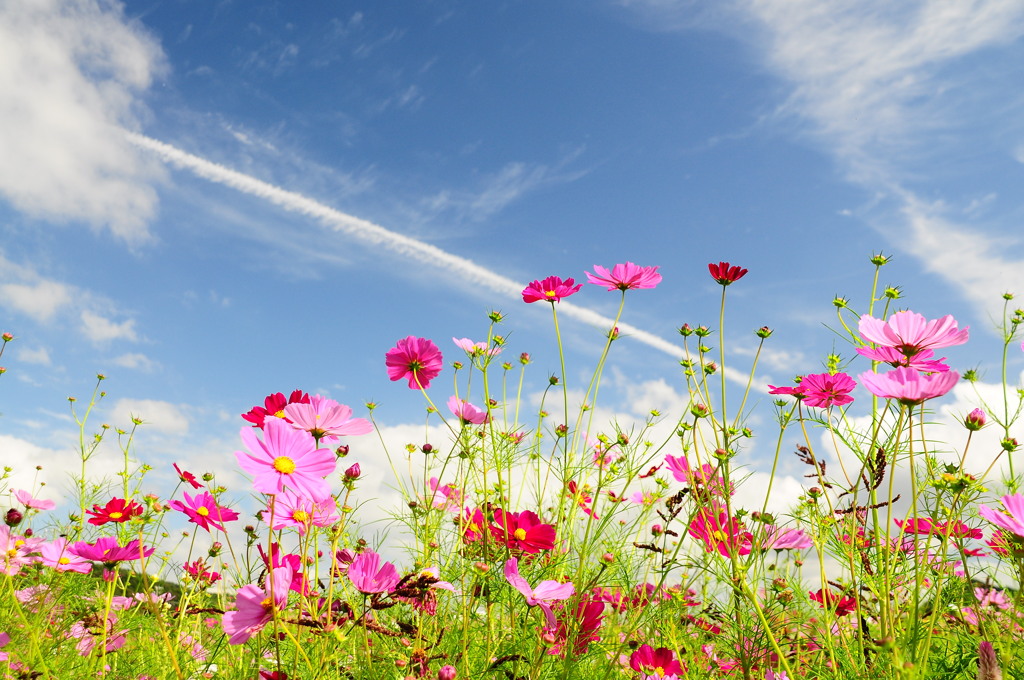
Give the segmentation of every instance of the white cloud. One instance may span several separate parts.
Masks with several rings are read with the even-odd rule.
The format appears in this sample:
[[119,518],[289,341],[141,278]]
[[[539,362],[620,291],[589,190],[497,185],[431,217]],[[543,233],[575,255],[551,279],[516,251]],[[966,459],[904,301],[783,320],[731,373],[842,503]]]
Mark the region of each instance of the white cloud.
[[0,4],[0,87],[6,103],[0,109],[0,148],[4,148],[4,161],[0,166],[0,194],[23,212],[57,221],[78,220],[106,229],[132,246],[151,239],[147,224],[156,209],[157,197],[149,183],[160,169],[123,138],[122,126],[135,127],[139,112],[137,97],[163,69],[163,54],[157,42],[136,23],[126,20],[120,3],[95,0],[37,0]]
[[18,359],[26,363],[45,365],[51,365],[51,359],[48,350],[44,347],[39,347],[34,349],[30,348],[24,348],[20,349],[17,355]]
[[139,340],[135,328],[135,321],[131,319],[118,323],[89,310],[81,312],[81,325],[83,334],[93,343],[99,345],[117,339],[133,341]]
[[33,319],[40,322],[48,322],[63,307],[71,302],[71,292],[68,286],[52,280],[41,280],[33,284],[11,283],[0,285],[0,304],[21,312]]
[[184,410],[184,406],[172,404],[166,401],[143,399],[119,399],[112,408],[110,416],[116,426],[126,430],[131,428],[133,418],[141,418],[144,423],[141,427],[146,431],[152,431],[183,436],[188,433],[190,421]]
[[114,358],[110,363],[125,368],[142,371],[147,373],[152,371],[160,365],[143,354],[139,353],[126,353]]

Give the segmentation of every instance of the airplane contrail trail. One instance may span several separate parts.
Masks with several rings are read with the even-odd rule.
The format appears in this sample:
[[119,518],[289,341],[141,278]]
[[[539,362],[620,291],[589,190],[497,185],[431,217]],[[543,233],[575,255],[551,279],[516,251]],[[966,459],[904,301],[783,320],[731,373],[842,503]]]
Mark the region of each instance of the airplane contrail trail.
[[[368,244],[384,247],[397,254],[418,260],[424,259],[458,273],[472,282],[505,296],[521,299],[521,292],[525,286],[463,258],[426,243],[389,230],[371,222],[350,215],[295,192],[289,191],[183,151],[175,147],[137,133],[127,132],[127,139],[138,147],[152,152],[173,166],[186,169],[207,180],[228,186],[244,193],[267,200],[283,209],[305,215]],[[644,330],[619,322],[619,332],[677,359],[684,355],[684,349]],[[557,306],[560,313],[596,327],[608,329],[615,320],[583,307],[562,300]]]

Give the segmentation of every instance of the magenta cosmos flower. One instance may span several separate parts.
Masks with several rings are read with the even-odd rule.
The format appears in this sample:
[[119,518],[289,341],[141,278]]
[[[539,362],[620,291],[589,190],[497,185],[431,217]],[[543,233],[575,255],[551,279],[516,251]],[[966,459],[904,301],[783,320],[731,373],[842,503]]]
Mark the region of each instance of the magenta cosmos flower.
[[926,400],[944,395],[954,387],[960,376],[956,371],[930,374],[923,374],[911,368],[900,367],[881,375],[870,371],[859,374],[859,379],[864,387],[875,396],[887,399],[894,399],[905,405],[918,405]]
[[969,328],[958,329],[956,321],[950,314],[935,320],[927,320],[922,315],[908,310],[895,313],[886,321],[865,315],[860,318],[858,330],[864,340],[881,346],[893,348],[910,358],[924,349],[934,349],[962,344],[968,341],[969,335]]
[[240,466],[254,477],[254,488],[261,493],[278,494],[287,487],[316,500],[322,500],[331,495],[329,485],[323,478],[335,471],[336,457],[330,449],[317,449],[314,440],[306,433],[295,429],[280,419],[267,419],[263,425],[264,440],[260,440],[252,428],[241,429],[241,436],[250,453],[236,450],[235,454]]
[[844,373],[830,374],[811,374],[803,377],[799,385],[795,387],[777,387],[770,385],[769,394],[790,394],[802,399],[806,405],[819,408],[829,408],[834,405],[843,405],[851,403],[854,399],[850,394],[857,384],[851,377]]
[[709,273],[715,281],[724,286],[727,286],[740,279],[748,273],[748,270],[734,265],[730,266],[730,262],[719,262],[718,264],[712,263],[708,264]]
[[155,548],[144,548],[137,539],[131,541],[123,547],[119,545],[115,537],[100,537],[92,544],[82,541],[77,542],[67,548],[68,552],[88,560],[109,564],[117,562],[138,560],[148,557],[153,554]]
[[294,390],[287,399],[280,393],[269,394],[265,399],[263,407],[257,406],[241,416],[245,420],[252,423],[254,427],[262,428],[266,418],[273,417],[286,419],[284,412],[285,407],[291,403],[309,403],[309,395],[300,390]]
[[983,518],[995,524],[1004,530],[1013,534],[1019,538],[1024,538],[1024,495],[1017,494],[1003,496],[1000,500],[1007,512],[1000,512],[983,505],[979,505],[978,511]]
[[401,579],[394,565],[390,562],[380,563],[380,555],[371,550],[365,550],[354,558],[347,571],[348,577],[358,591],[365,594],[391,592]]
[[572,596],[575,591],[573,583],[562,583],[558,581],[550,580],[541,581],[535,589],[518,572],[518,560],[513,557],[506,561],[503,569],[506,580],[525,597],[528,606],[540,606],[545,616],[547,627],[553,629],[557,627],[557,621],[551,608],[551,603],[565,600]]
[[222,628],[229,637],[229,644],[236,645],[245,643],[251,636],[259,632],[269,622],[273,620],[275,610],[280,610],[286,607],[289,589],[293,576],[291,567],[286,565],[272,569],[272,587],[265,589],[255,584],[246,585],[239,590],[236,596],[236,610],[225,612],[222,618]]
[[428,339],[409,336],[397,342],[395,347],[386,353],[386,364],[389,377],[393,382],[406,378],[410,389],[428,388],[431,381],[441,372],[443,360],[442,354],[438,347]]
[[667,648],[662,647],[655,649],[647,644],[643,644],[630,655],[630,667],[641,674],[642,680],[670,680],[678,678],[678,674],[682,672],[682,668],[673,651]]
[[484,424],[488,422],[490,418],[487,412],[454,395],[449,398],[447,404],[453,415],[460,419],[462,425],[477,424]]
[[562,299],[576,293],[582,288],[582,284],[576,284],[573,278],[562,279],[556,276],[550,276],[542,280],[536,280],[530,283],[522,292],[524,302],[529,303],[540,301],[558,302]]
[[658,266],[641,267],[631,262],[616,264],[611,271],[599,265],[593,267],[595,273],[585,272],[589,283],[605,286],[608,291],[618,289],[624,291],[631,289],[648,289],[656,287],[662,281],[662,276],[657,273]]
[[295,429],[307,431],[317,440],[326,437],[369,434],[373,429],[372,423],[364,418],[352,418],[353,411],[350,407],[319,395],[311,396],[308,403],[289,403],[284,409],[285,415]]
[[235,511],[218,505],[213,495],[207,492],[192,497],[186,491],[184,494],[185,502],[174,500],[169,501],[169,505],[172,509],[182,512],[188,517],[189,521],[196,524],[209,532],[211,526],[221,531],[225,531],[223,522],[236,520],[240,517]]
[[542,523],[539,517],[531,511],[524,511],[517,513],[508,513],[498,508],[494,513],[494,519],[495,523],[490,526],[490,531],[493,538],[511,550],[520,550],[527,553],[537,553],[543,550],[553,549],[556,536],[554,525]]

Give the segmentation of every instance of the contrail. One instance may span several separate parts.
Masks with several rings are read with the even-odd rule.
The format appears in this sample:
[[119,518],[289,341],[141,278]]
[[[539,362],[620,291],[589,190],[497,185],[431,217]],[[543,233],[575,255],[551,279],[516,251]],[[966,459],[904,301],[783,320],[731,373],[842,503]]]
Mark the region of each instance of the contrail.
[[[186,169],[207,180],[231,187],[241,192],[264,199],[286,210],[308,216],[368,244],[383,247],[397,254],[419,261],[426,260],[459,274],[470,281],[504,296],[520,299],[525,284],[516,282],[470,261],[429,244],[386,229],[376,224],[339,211],[300,194],[283,189],[188,153],[167,144],[139,134],[127,132],[127,138],[135,145],[154,153],[167,162],[179,168]],[[618,323],[619,332],[678,359],[685,353],[682,348],[646,331],[624,323]],[[615,320],[566,301],[560,301],[557,306],[560,313],[596,327],[608,329]]]

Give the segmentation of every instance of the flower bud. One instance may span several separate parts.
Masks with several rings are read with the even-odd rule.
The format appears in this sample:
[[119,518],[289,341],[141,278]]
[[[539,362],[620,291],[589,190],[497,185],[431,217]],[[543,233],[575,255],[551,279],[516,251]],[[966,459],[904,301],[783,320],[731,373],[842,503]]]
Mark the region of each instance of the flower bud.
[[679,334],[684,337],[688,337],[693,333],[693,329],[691,328],[689,324],[685,324],[678,329]]
[[706,405],[699,403],[695,403],[690,408],[690,412],[694,417],[701,418],[706,417],[710,414],[710,410]]
[[9,527],[15,527],[19,525],[23,519],[23,516],[21,512],[15,508],[10,508],[5,515],[4,520],[5,524]]
[[549,384],[552,386],[558,385],[560,381],[559,380],[558,376],[553,375],[549,377]]
[[661,536],[664,532],[664,528],[659,524],[654,524],[651,528],[651,533],[655,536]]
[[344,475],[346,480],[351,481],[357,480],[361,475],[361,469],[359,463],[356,463],[351,466],[345,470]]
[[530,353],[524,352],[520,354],[519,360],[522,365],[527,365],[531,362],[531,358]]
[[350,445],[343,444],[338,446],[335,450],[335,454],[338,458],[342,458],[348,456],[350,449]]
[[773,330],[767,326],[763,326],[755,332],[757,336],[762,339],[768,338],[773,334]]
[[429,454],[433,452],[434,448],[433,447],[430,443],[426,443],[421,446],[421,452],[425,454]]
[[967,429],[971,431],[977,431],[983,428],[986,423],[986,413],[979,408],[975,408],[965,417],[964,424]]
[[457,672],[456,668],[450,665],[446,665],[438,669],[437,680],[455,680],[457,676]]
[[0,337],[5,343],[8,342],[12,341],[14,338],[13,334],[9,332],[4,332]]
[[210,557],[215,557],[219,555],[223,546],[221,542],[215,541],[209,549],[208,553]]
[[1001,442],[1002,449],[1009,453],[1014,452],[1019,446],[1018,441],[1014,438],[1006,437]]

